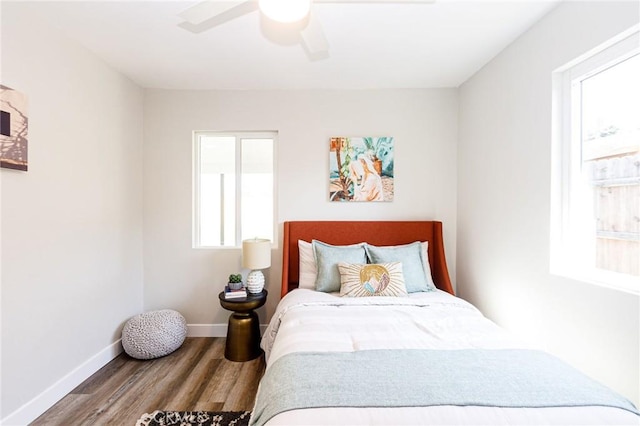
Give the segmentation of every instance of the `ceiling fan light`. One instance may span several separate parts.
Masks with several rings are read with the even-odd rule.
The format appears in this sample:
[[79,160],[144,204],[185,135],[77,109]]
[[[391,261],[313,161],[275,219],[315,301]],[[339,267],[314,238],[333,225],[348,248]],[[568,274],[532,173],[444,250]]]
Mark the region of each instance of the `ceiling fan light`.
[[267,17],[275,21],[285,23],[290,23],[299,21],[306,17],[310,10],[311,0],[259,0],[259,7],[261,12]]

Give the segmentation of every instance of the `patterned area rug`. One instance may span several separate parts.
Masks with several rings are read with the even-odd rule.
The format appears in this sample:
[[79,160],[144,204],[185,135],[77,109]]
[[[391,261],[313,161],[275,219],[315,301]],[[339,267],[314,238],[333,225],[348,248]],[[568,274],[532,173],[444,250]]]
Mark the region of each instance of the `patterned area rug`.
[[202,426],[248,426],[251,412],[247,411],[234,412],[232,411],[210,412],[202,411],[189,411],[185,412],[173,411],[163,411],[157,410],[151,413],[146,413],[136,422],[136,426],[189,426],[193,425]]

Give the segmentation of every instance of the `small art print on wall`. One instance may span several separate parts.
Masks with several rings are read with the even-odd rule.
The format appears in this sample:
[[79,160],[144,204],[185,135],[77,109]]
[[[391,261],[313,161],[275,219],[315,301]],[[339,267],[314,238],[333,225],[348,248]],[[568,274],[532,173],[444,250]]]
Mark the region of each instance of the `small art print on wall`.
[[0,167],[18,170],[27,171],[28,165],[28,128],[27,99],[25,95],[8,87],[0,85]]
[[370,202],[375,201],[393,201],[394,193],[394,137],[331,137],[330,142],[330,154],[329,163],[330,169],[329,196],[330,200],[339,202],[354,201]]

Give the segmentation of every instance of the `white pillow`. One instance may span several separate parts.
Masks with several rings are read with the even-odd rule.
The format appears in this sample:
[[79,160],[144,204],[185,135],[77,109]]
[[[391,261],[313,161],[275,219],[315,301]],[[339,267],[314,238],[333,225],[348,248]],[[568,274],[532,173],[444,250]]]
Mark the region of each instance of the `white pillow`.
[[427,279],[430,284],[430,286],[433,286],[433,289],[437,289],[437,285],[436,287],[434,280],[433,282],[432,274],[429,261],[428,250],[428,241],[423,241],[425,242],[421,242],[421,245],[423,250],[423,254],[425,261],[425,271]]
[[299,258],[299,288],[315,290],[315,285],[317,277],[317,267],[313,251],[312,244],[303,240],[298,240]]

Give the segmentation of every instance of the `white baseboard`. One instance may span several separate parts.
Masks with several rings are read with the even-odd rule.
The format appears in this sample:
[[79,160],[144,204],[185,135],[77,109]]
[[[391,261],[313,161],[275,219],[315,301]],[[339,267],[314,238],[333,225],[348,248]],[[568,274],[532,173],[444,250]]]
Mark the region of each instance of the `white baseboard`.
[[[226,337],[228,328],[227,324],[187,324],[188,332],[187,337]],[[261,334],[265,334],[264,333],[267,327],[267,324],[261,324],[260,327]]]
[[26,425],[33,421],[93,374],[109,362],[118,356],[122,351],[122,347],[120,339],[102,350],[82,364],[34,398],[3,419],[0,420],[0,424],[5,426]]

